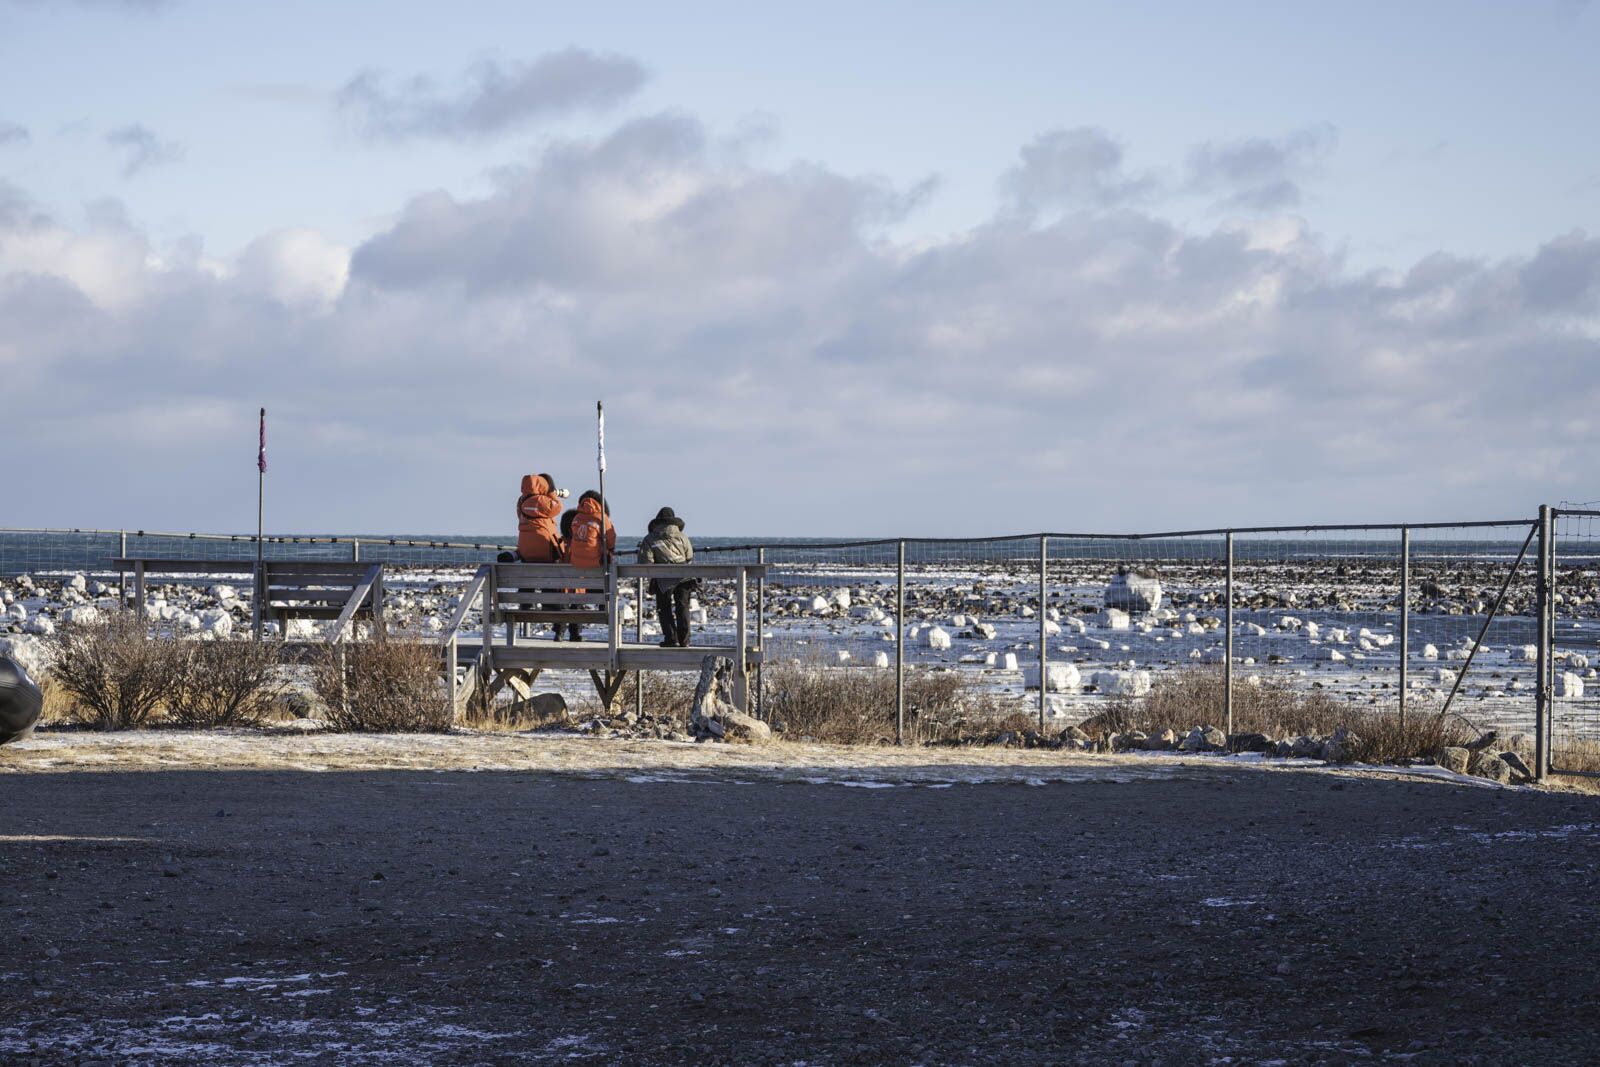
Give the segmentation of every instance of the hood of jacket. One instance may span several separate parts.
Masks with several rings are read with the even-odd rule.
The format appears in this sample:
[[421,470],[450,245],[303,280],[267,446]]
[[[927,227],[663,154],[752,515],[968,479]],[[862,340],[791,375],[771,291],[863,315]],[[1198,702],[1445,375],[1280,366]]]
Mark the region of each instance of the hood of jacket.
[[532,474],[525,474],[522,478],[520,491],[524,495],[546,495],[551,494],[554,488],[542,475]]
[[597,520],[602,519],[603,513],[600,501],[592,497],[587,497],[580,500],[577,509],[579,515]]

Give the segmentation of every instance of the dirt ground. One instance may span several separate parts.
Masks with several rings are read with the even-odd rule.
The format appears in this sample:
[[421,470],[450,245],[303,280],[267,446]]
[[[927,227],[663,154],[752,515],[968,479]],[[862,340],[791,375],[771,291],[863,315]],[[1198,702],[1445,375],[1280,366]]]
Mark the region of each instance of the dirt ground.
[[[1004,759],[952,752],[780,760],[751,751],[557,738],[554,747],[476,763],[502,769],[304,769],[305,755],[252,762],[163,740],[162,756],[106,763],[100,741],[45,738],[0,755],[0,1063],[491,1063],[780,1064],[1592,1062],[1600,1037],[1600,798],[1429,781],[1266,769],[1218,760]],[[392,744],[418,764],[433,740]]]

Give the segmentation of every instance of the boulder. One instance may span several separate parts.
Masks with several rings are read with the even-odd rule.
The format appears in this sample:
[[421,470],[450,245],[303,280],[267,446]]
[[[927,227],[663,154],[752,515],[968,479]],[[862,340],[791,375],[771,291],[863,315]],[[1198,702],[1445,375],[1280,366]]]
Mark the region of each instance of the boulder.
[[1530,781],[1535,777],[1527,762],[1517,753],[1509,750],[1499,753],[1499,757],[1511,770],[1516,779],[1523,782]]
[[1144,747],[1151,751],[1172,751],[1177,747],[1178,739],[1174,731],[1169,728],[1162,730],[1159,734],[1151,735],[1147,740]]
[[1130,572],[1122,570],[1112,578],[1104,593],[1103,604],[1106,609],[1119,609],[1124,612],[1151,613],[1159,609],[1162,598],[1162,588],[1155,574]]
[[1322,744],[1321,759],[1331,763],[1349,762],[1354,759],[1354,753],[1361,740],[1358,736],[1341,727]]
[[1226,738],[1228,751],[1236,753],[1246,752],[1255,753],[1267,753],[1274,750],[1274,742],[1263,734],[1251,732],[1252,733],[1235,733]]
[[1014,671],[1018,669],[1018,660],[1016,654],[1011,652],[1006,652],[998,655],[996,662],[994,666],[998,669],[1010,671]]
[[1584,682],[1580,675],[1570,671],[1559,672],[1555,677],[1554,696],[1563,699],[1582,699],[1584,692]]
[[1297,758],[1321,758],[1322,743],[1320,739],[1302,735],[1292,741],[1290,755]]
[[[1083,679],[1076,665],[1069,663],[1049,662],[1046,667],[1048,679],[1048,690],[1058,692],[1073,691],[1079,688]],[[1039,667],[1036,663],[1023,668],[1023,683],[1025,689],[1038,689],[1040,685]]]
[[91,605],[86,604],[67,609],[62,615],[62,621],[69,625],[91,625],[100,621],[101,613],[99,609]]
[[947,650],[951,648],[951,635],[941,627],[935,626],[927,631],[926,639],[928,647],[935,650]]
[[890,660],[887,652],[883,651],[877,651],[873,653],[873,666],[876,668],[887,668],[890,664]]
[[55,625],[51,619],[42,615],[35,615],[26,621],[24,628],[26,633],[42,636],[49,636],[55,634]]
[[1222,751],[1226,746],[1227,736],[1213,726],[1192,728],[1178,745],[1179,751],[1192,752],[1203,752]]
[[1077,725],[1069,726],[1062,730],[1058,736],[1061,741],[1073,741],[1086,743],[1090,740],[1090,736]]
[[1440,767],[1457,774],[1466,774],[1473,754],[1465,748],[1454,746],[1447,746],[1440,749],[1437,758],[1437,762]]
[[840,589],[833,594],[833,603],[842,611],[849,611],[852,604],[852,598],[848,589]]
[[971,631],[975,638],[985,640],[993,640],[996,635],[996,629],[992,624],[974,622],[971,628]]
[[1472,769],[1472,773],[1478,776],[1504,784],[1510,783],[1512,773],[1510,765],[1496,755],[1485,753],[1479,755],[1475,765]]
[[533,694],[526,702],[527,708],[531,714],[543,719],[555,719],[566,720],[569,716],[569,709],[563,694],[556,692]]
[[1423,660],[1433,661],[1439,659],[1439,651],[1432,643],[1424,645],[1421,655]]
[[1129,614],[1122,610],[1114,608],[1108,608],[1100,613],[1097,620],[1099,625],[1109,630],[1130,630],[1131,622]]
[[815,613],[822,614],[828,614],[831,610],[831,606],[828,600],[821,596],[816,596],[812,598],[810,605],[810,610]]

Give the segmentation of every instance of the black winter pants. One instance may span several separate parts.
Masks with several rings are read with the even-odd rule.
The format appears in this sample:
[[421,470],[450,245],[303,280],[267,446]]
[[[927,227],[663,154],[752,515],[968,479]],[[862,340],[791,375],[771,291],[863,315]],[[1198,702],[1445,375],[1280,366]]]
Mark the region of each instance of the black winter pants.
[[687,647],[690,643],[689,603],[693,592],[693,583],[681,582],[672,590],[663,590],[658,587],[655,596],[658,617],[664,641],[680,647]]

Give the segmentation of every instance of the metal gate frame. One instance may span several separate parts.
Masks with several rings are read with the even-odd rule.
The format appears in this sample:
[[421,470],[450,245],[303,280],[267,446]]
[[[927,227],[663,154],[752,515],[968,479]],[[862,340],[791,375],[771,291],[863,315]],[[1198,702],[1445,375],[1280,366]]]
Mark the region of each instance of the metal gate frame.
[[1557,703],[1554,692],[1555,665],[1559,642],[1556,604],[1559,551],[1556,522],[1563,517],[1583,517],[1600,519],[1600,511],[1580,508],[1555,508],[1540,506],[1541,550],[1540,579],[1538,586],[1539,648],[1536,722],[1538,739],[1543,747],[1535,754],[1539,758],[1538,775],[1542,779],[1547,773],[1600,777],[1600,771],[1562,765],[1554,745]]

